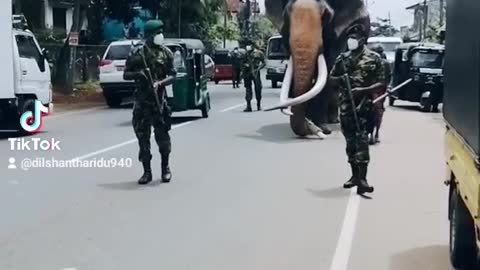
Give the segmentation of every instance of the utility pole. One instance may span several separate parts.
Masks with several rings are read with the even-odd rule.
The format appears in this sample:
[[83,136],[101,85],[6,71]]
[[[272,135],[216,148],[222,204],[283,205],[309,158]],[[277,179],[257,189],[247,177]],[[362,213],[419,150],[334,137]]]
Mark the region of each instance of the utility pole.
[[427,0],[424,0],[423,10],[424,14],[424,20],[423,35],[423,39],[426,39],[427,35],[428,21],[428,11]]
[[246,19],[245,25],[246,23],[245,30],[248,36],[250,36],[250,25],[251,9],[251,2],[250,0],[246,0],[246,8],[247,12]]
[[[70,50],[69,72],[68,73],[67,86],[65,90],[66,94],[71,94],[73,91],[74,82],[75,78],[75,71],[76,65],[75,67],[76,60],[78,40],[79,36],[80,20],[80,8],[81,10],[80,0],[75,0],[73,14],[73,24],[69,36],[69,40],[66,42],[69,42]],[[71,41],[71,38],[77,38],[76,43]]]
[[229,8],[228,5],[227,0],[225,0],[224,3],[224,25],[223,42],[223,48],[226,48],[226,40],[227,24],[227,16]]
[[442,27],[444,23],[444,2],[445,4],[444,0],[440,0],[440,14],[439,12],[440,16],[440,27]]
[[178,5],[178,34],[177,32],[178,38],[181,38],[181,30],[182,14],[182,0],[179,0]]

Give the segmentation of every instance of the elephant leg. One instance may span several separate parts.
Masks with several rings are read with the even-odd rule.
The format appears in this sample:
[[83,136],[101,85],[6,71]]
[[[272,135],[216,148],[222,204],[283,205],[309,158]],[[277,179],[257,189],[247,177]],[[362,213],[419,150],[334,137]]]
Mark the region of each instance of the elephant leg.
[[338,89],[332,88],[329,98],[328,109],[327,114],[328,112],[328,123],[339,123],[339,94]]

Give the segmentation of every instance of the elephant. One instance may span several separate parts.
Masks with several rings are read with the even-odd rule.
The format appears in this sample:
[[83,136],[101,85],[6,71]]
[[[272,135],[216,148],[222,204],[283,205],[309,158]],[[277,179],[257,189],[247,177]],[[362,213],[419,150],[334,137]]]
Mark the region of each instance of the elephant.
[[363,28],[363,33],[368,37],[370,30],[370,16],[362,0],[265,0],[266,13],[268,17],[279,31],[282,36],[283,42],[290,56],[280,96],[280,103],[266,111],[281,109],[286,114],[290,116],[290,125],[293,132],[299,136],[317,135],[323,138],[329,131],[325,124],[333,120],[327,118],[338,118],[338,88],[328,80],[329,74],[338,56],[345,51],[348,32],[359,27]]

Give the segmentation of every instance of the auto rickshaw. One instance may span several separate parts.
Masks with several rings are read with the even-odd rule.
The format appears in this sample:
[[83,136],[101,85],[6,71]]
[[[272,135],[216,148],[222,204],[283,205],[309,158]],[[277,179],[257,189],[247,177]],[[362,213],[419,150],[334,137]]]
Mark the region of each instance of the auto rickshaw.
[[213,56],[213,60],[215,63],[215,70],[213,76],[214,83],[217,84],[221,81],[225,81],[226,80],[230,81],[233,80],[234,74],[232,60],[230,53],[230,50],[226,49],[216,49],[214,52]]
[[164,43],[174,54],[174,65],[177,71],[177,76],[175,82],[167,88],[168,103],[174,112],[178,112],[190,110],[201,110],[203,118],[207,118],[210,110],[210,98],[207,85],[209,79],[205,72],[205,47],[201,40],[194,39],[165,39]]
[[419,102],[423,112],[438,112],[438,104],[442,103],[443,97],[444,76],[443,75],[443,62],[445,49],[444,45],[433,43],[406,43],[399,46],[396,51],[392,80],[392,86],[395,87],[401,84],[407,80],[412,79],[410,83],[397,91],[389,99],[389,105],[393,106],[396,100],[403,100],[413,102]]

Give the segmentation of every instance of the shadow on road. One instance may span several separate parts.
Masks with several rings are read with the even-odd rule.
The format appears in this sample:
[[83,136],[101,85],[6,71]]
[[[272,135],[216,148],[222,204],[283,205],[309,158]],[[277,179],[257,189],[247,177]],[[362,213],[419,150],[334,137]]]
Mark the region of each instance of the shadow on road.
[[350,196],[350,191],[346,190],[341,187],[334,187],[336,188],[331,188],[323,190],[321,190],[305,189],[315,197],[321,198],[323,199],[340,198],[344,198]]
[[419,269],[451,270],[454,269],[450,266],[449,257],[449,250],[448,246],[439,246],[430,246],[418,248],[411,249],[401,253],[396,254],[392,256],[389,269],[392,270]]
[[[183,123],[191,121],[196,121],[204,118],[201,117],[179,116],[172,118],[172,125],[182,124]],[[132,126],[132,120],[129,120],[118,124],[117,126],[121,127]]]
[[157,187],[163,184],[158,178],[148,185],[140,185],[139,186],[137,182],[123,182],[109,183],[96,185],[98,186],[106,189],[113,190],[132,191],[141,190],[147,189],[145,188]]
[[[276,124],[268,125],[264,126],[257,130],[257,134],[241,134],[237,135],[238,137],[258,140],[262,141],[278,143],[280,144],[299,143],[320,140],[322,140],[316,136],[312,136],[303,138],[295,135],[291,130],[289,123],[284,123],[280,124]],[[340,130],[339,125],[330,125],[331,131],[336,131]]]

